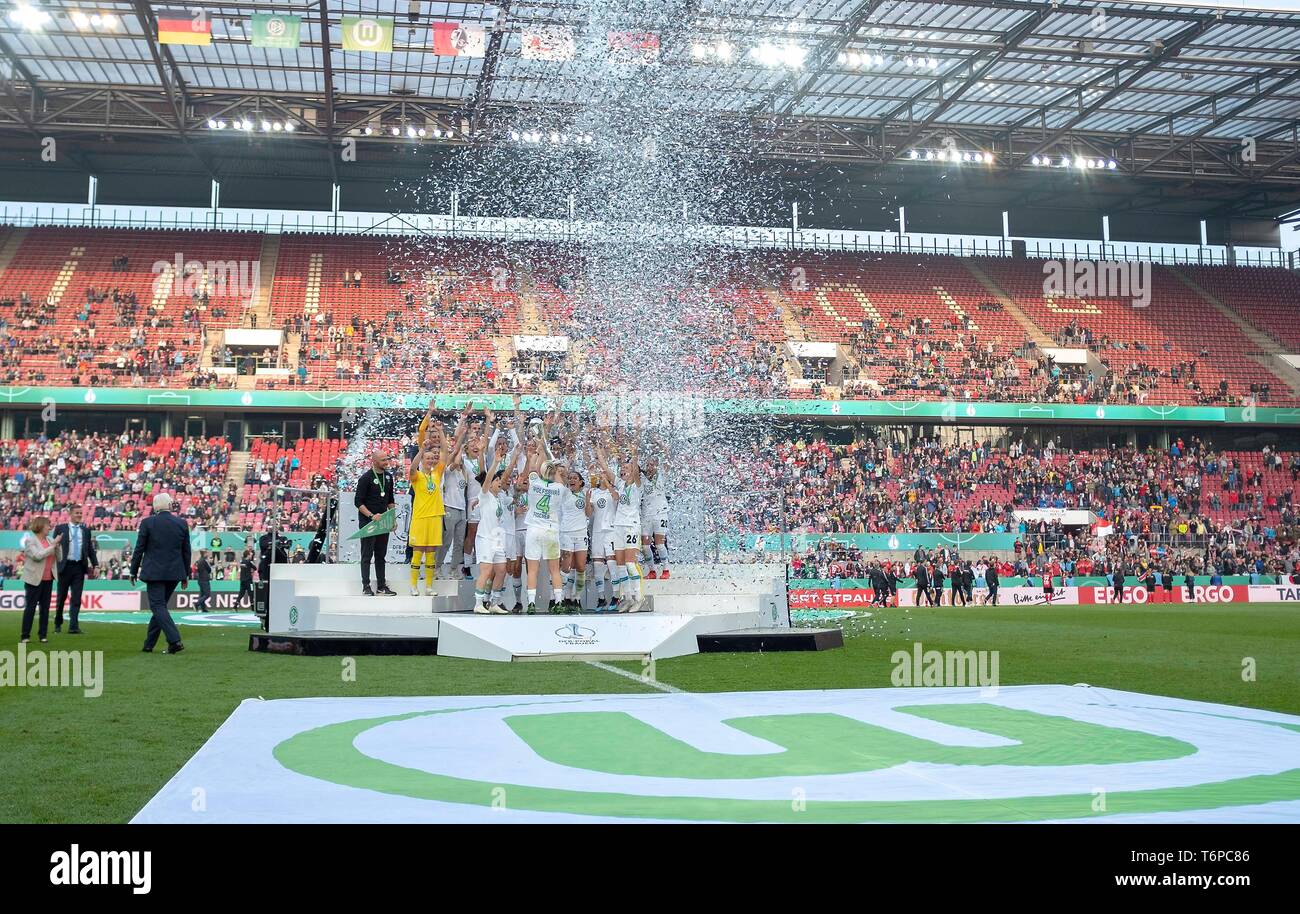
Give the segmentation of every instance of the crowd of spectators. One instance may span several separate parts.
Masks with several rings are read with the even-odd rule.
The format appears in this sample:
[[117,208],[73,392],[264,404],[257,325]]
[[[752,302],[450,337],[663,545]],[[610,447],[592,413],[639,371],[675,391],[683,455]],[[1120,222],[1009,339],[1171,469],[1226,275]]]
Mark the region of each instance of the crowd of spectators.
[[223,439],[175,438],[161,442],[148,432],[125,432],[113,435],[66,431],[54,436],[21,441],[0,441],[0,510],[10,529],[21,529],[30,515],[47,513],[60,522],[70,504],[83,504],[87,523],[99,530],[133,529],[148,509],[155,490],[167,490],[178,502],[177,511],[193,525],[226,530],[235,507],[236,490],[224,481],[231,448]]
[[[1260,556],[1269,561],[1287,558],[1300,540],[1300,516],[1293,503],[1293,492],[1300,479],[1300,455],[1263,450],[1262,465],[1248,469],[1240,456],[1222,454],[1196,440],[1176,440],[1166,449],[1107,448],[1073,451],[1016,441],[1001,449],[989,443],[946,444],[932,438],[900,444],[869,440],[840,445],[810,439],[757,443],[730,458],[731,472],[752,482],[755,490],[784,493],[785,524],[791,533],[1014,533],[1027,562],[1039,555],[1078,558],[1103,540],[1109,549],[1197,552],[1228,568]],[[728,523],[738,530],[769,534],[780,530],[782,504],[773,496],[728,504]],[[1064,526],[1058,512],[1069,509],[1092,512],[1099,524]],[[1015,511],[1044,511],[1055,508],[1057,516],[1018,517]]]

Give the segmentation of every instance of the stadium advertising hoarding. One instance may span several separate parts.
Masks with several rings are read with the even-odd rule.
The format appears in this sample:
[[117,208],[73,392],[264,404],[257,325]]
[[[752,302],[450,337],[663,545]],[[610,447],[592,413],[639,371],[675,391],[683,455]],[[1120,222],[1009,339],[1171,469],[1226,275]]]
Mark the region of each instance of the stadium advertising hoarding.
[[[825,534],[806,533],[788,534],[784,537],[784,550],[789,551],[804,551],[825,540],[844,545],[851,545],[865,551],[913,553],[917,548],[932,550],[947,547],[978,553],[1013,550],[1017,535],[1012,533],[925,533],[903,532],[899,533]],[[722,536],[719,547],[726,552],[746,551],[751,552],[780,553],[783,547],[781,534],[755,534],[744,536]]]
[[[109,590],[87,590],[82,593],[81,612],[135,611],[142,608],[143,591],[131,589],[123,581],[124,588]],[[0,592],[0,611],[11,610],[22,611],[26,606],[25,589],[6,589]]]
[[[143,584],[134,587],[127,581],[117,581],[87,580],[82,596],[81,613],[108,612],[134,612],[148,609],[147,593]],[[237,581],[212,581],[209,609],[216,611],[234,611],[238,609],[239,585]],[[25,607],[25,590],[21,581],[6,581],[0,591],[0,611],[22,611]],[[199,597],[198,585],[192,582],[186,590],[177,590],[169,601],[168,608],[173,611],[196,611]]]
[[[1138,605],[1150,603],[1194,603],[1198,604],[1300,602],[1300,585],[1251,585],[1246,578],[1235,578],[1223,584],[1210,584],[1208,577],[1197,578],[1190,600],[1179,576],[1175,588],[1168,592],[1161,589],[1154,594],[1134,578],[1129,578],[1118,601],[1113,598],[1113,588],[1102,578],[1079,579],[1074,586],[1056,586],[1051,603],[1064,605]],[[874,602],[875,593],[865,580],[841,580],[839,588],[826,580],[790,581],[789,600],[791,609],[850,609],[867,608]],[[1020,578],[1005,579],[999,589],[999,605],[1041,605],[1047,601],[1039,578],[1031,584]],[[918,605],[914,582],[909,580],[899,585],[899,605],[912,607]],[[975,588],[974,601],[978,603],[989,595],[987,589]],[[951,600],[951,589],[945,585],[946,600]]]
[[[751,399],[696,397],[703,412],[908,421],[934,420],[949,422],[978,421],[1015,422],[1235,424],[1300,425],[1300,409],[1259,406],[1227,407],[1152,405],[1088,404],[858,400]],[[0,386],[0,405],[112,406],[327,411],[368,408],[425,410],[431,397],[422,393],[363,393],[335,391],[161,389]],[[610,397],[521,395],[518,402],[524,411],[545,411],[555,406],[565,411],[593,410],[610,405]],[[452,413],[472,404],[475,408],[512,409],[515,403],[509,394],[491,393],[472,395],[438,395],[433,398],[436,409]],[[628,402],[652,406],[657,396],[649,393],[639,400],[633,395]]]
[[[229,551],[240,553],[246,548],[256,547],[254,540],[261,536],[263,532],[239,530],[213,531],[201,529],[192,529],[191,536],[191,550],[205,550],[223,553]],[[108,553],[134,547],[137,531],[133,530],[95,531],[95,542],[103,560]],[[18,551],[21,547],[21,541],[25,531],[0,531],[0,551]],[[310,532],[285,532],[280,535],[290,541],[290,550],[300,547],[306,550],[315,534]]]

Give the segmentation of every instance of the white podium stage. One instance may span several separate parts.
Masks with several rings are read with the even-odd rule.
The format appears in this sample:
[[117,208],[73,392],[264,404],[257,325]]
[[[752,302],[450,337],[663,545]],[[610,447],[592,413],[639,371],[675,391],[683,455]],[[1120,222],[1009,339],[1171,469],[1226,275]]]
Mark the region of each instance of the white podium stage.
[[[630,614],[606,613],[515,615],[472,614],[473,584],[468,580],[437,581],[434,596],[410,597],[407,565],[389,565],[389,585],[399,596],[364,596],[357,564],[286,564],[272,566],[269,593],[269,641],[316,636],[328,638],[436,639],[436,654],[486,660],[667,658],[699,652],[697,637],[753,629],[787,628],[789,624],[785,568],[780,565],[686,565],[674,567],[668,580],[644,580],[642,589],[654,611]],[[549,595],[549,583],[539,580],[539,599]],[[595,598],[589,585],[583,606],[594,607]]]

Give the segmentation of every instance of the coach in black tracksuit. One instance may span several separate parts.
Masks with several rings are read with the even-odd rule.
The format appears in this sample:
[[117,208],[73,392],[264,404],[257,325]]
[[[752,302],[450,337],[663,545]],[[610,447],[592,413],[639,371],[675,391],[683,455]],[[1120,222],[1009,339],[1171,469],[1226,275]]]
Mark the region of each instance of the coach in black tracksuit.
[[[395,507],[395,478],[388,470],[388,455],[377,453],[371,457],[371,468],[362,474],[357,483],[354,503],[358,510],[358,524],[361,528],[375,518]],[[364,594],[373,596],[377,592],[386,595],[396,594],[386,585],[385,568],[385,557],[388,546],[389,534],[361,537],[361,574]],[[373,557],[376,589],[372,591],[370,581],[370,565]]]
[[930,584],[928,572],[927,568],[924,563],[919,563],[914,570],[914,577],[916,584],[917,594],[916,605],[921,607],[923,598],[927,604],[931,603],[929,588]]
[[206,551],[201,551],[195,570],[195,579],[199,588],[199,594],[198,607],[201,612],[208,612],[211,595],[212,568],[208,560]]
[[246,595],[251,608],[255,605],[255,598],[253,590],[253,582],[255,570],[251,552],[245,549],[239,568],[239,577],[240,587],[237,604],[242,605]]
[[990,564],[986,570],[985,575],[985,581],[989,591],[989,602],[994,606],[998,605],[998,599],[999,577],[996,565]]

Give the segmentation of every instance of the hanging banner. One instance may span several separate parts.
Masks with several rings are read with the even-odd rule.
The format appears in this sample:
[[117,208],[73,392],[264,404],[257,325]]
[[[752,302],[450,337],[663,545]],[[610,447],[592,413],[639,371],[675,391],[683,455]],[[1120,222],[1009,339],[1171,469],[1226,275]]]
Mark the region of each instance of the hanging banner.
[[379,53],[391,53],[393,49],[393,40],[394,20],[390,18],[361,16],[343,16],[342,21],[343,50]]
[[485,56],[487,40],[486,31],[483,27],[453,22],[432,22],[430,28],[432,49],[434,54],[442,56],[459,56],[481,58]]
[[657,34],[641,32],[618,32],[612,31],[607,33],[607,38],[610,61],[615,63],[649,65],[657,64],[659,60],[660,46],[660,39]]
[[157,12],[158,40],[160,44],[210,45],[212,40],[212,27],[211,20],[205,9],[197,8],[192,11],[186,10],[161,10]]
[[296,49],[300,46],[301,17],[292,15],[268,14],[254,14],[251,18],[252,31],[251,40],[252,47],[288,49]]
[[543,25],[525,27],[522,34],[521,56],[525,59],[561,62],[571,60],[575,55],[575,41],[572,29],[562,26]]

